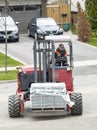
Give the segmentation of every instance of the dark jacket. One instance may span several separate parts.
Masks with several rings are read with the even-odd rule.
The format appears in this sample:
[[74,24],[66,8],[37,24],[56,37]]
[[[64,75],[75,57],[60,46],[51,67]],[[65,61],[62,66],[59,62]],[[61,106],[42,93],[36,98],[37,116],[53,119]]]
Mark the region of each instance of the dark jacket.
[[58,47],[55,51],[55,60],[56,58],[55,64],[58,66],[62,66],[60,65],[64,66],[67,65],[67,53],[65,49],[64,50],[60,50]]
[[56,59],[60,57],[66,57],[67,53],[65,49],[64,50],[60,50],[58,47],[55,51],[55,59]]

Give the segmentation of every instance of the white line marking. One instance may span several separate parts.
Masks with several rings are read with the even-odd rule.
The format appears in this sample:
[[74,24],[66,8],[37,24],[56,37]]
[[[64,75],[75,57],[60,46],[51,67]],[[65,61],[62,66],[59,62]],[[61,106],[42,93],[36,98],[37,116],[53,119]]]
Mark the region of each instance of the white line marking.
[[96,65],[97,65],[97,60],[90,60],[86,61],[75,61],[74,64],[75,67],[85,66]]

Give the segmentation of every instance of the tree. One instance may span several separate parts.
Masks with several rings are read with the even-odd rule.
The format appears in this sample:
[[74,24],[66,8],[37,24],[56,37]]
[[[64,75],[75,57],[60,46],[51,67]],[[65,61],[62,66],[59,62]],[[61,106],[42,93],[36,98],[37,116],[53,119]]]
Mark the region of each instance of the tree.
[[97,29],[97,0],[91,0],[93,1],[89,0],[86,0],[85,4],[86,10],[87,15],[90,23],[91,25],[92,30]]
[[77,3],[78,11],[78,21],[77,30],[78,36],[78,40],[85,42],[89,41],[91,34],[91,28],[85,13],[82,9],[79,2]]

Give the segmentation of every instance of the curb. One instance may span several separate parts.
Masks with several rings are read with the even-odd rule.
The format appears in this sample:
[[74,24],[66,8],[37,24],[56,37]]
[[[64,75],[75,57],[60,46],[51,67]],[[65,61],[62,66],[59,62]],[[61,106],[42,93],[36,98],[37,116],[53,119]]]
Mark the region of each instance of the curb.
[[0,84],[11,83],[16,83],[18,81],[16,80],[2,80],[1,79]]

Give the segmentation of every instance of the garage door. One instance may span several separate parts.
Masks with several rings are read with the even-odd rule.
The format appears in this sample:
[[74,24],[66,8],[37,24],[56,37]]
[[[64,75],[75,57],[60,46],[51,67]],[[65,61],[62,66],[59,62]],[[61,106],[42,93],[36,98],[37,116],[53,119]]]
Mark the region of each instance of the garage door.
[[40,17],[41,13],[41,11],[39,10],[31,10],[29,11],[11,11],[10,10],[9,15],[13,17],[13,19],[17,22],[19,22],[19,25],[18,25],[20,33],[22,34],[27,33],[27,25],[31,18]]

